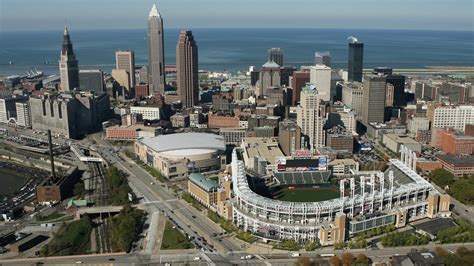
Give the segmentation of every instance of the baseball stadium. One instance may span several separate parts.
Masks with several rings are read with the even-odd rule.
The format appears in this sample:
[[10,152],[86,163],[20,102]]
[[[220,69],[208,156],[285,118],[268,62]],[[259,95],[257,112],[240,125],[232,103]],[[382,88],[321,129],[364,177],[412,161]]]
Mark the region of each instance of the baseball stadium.
[[325,169],[326,160],[305,161],[305,165],[301,165],[302,161],[277,160],[272,179],[264,184],[255,184],[249,176],[242,161],[238,159],[236,148],[232,154],[233,210],[233,222],[242,229],[252,233],[265,241],[291,239],[298,241],[317,240],[323,245],[332,245],[340,242],[353,235],[366,230],[391,224],[401,228],[410,222],[427,217],[449,216],[449,196],[440,194],[430,183],[416,173],[416,155],[404,147],[401,153],[401,160],[391,158],[389,167],[385,172],[356,172],[349,178],[339,180],[337,187],[330,182],[331,172]]

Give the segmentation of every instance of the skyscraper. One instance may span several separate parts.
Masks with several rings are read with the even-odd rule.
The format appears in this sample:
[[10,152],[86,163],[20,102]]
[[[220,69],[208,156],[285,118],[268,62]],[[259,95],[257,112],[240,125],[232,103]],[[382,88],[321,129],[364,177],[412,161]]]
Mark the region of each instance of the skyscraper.
[[148,44],[149,52],[148,50],[149,58],[149,74],[151,91],[154,94],[164,94],[166,84],[165,75],[164,41],[163,20],[160,14],[157,9],[155,3],[150,12],[148,20]]
[[60,55],[60,59],[59,63],[60,73],[61,87],[63,91],[69,91],[79,87],[79,73],[78,62],[74,53],[72,44],[67,27],[64,27],[63,43]]
[[357,81],[362,82],[363,64],[363,56],[364,44],[360,42],[357,38],[351,36],[350,38],[349,36],[349,42],[348,65],[348,80],[351,81]]
[[199,86],[198,75],[198,49],[191,31],[187,30],[185,31],[181,31],[176,48],[177,79],[177,85],[178,93],[184,108],[190,108],[198,103]]
[[331,56],[329,51],[325,51],[321,52],[315,52],[315,65],[322,64],[322,65],[326,65],[327,67],[331,67]]
[[279,65],[270,58],[268,62],[267,62],[263,65],[262,66],[260,70],[260,76],[259,83],[257,87],[256,96],[259,97],[266,96],[266,92],[268,88],[273,87],[280,87],[281,85],[281,69]]
[[326,65],[321,64],[317,64],[319,65],[311,66],[310,71],[310,83],[316,86],[321,99],[324,101],[328,101],[332,100],[331,97],[331,68],[326,66]]
[[128,72],[129,76],[129,83],[132,88],[135,86],[135,64],[134,51],[132,50],[128,50],[124,51],[120,50],[116,51],[115,55],[116,59],[116,69],[126,70]]
[[79,73],[80,86],[81,90],[92,90],[96,92],[105,92],[104,73],[99,69],[94,69],[90,70],[80,70]]
[[325,119],[320,116],[320,96],[315,85],[309,84],[302,89],[300,99],[300,104],[297,109],[297,125],[301,128],[301,132],[309,138],[310,146],[313,153],[317,147],[323,147],[325,142],[325,138],[323,128],[324,123],[325,125]]
[[268,54],[268,61],[273,61],[279,65],[279,66],[283,66],[283,50],[280,48],[271,48],[267,50]]
[[393,87],[393,106],[398,107],[405,106],[407,105],[407,101],[405,93],[405,76],[396,74],[393,74],[393,69],[384,67],[376,67],[373,72],[374,74],[378,74],[386,76],[386,78],[387,84],[391,84]]
[[362,109],[362,120],[364,125],[367,126],[372,122],[384,123],[385,104],[386,98],[386,77],[381,75],[367,75],[364,80],[363,90]]

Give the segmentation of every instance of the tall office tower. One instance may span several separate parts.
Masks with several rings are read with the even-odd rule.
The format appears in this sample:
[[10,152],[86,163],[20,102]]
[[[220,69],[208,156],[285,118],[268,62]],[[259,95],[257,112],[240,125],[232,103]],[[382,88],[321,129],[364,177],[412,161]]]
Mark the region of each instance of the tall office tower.
[[292,120],[284,120],[279,123],[279,127],[278,140],[281,149],[286,156],[290,156],[294,152],[301,149],[301,130],[299,126]]
[[273,60],[269,60],[264,64],[260,70],[260,74],[259,85],[257,81],[257,87],[256,96],[259,97],[266,96],[266,92],[268,88],[275,87],[280,87],[281,85],[281,69],[279,65],[274,61]]
[[310,82],[310,72],[308,71],[295,71],[292,76],[291,79],[291,87],[293,88],[292,101],[292,105],[295,106],[300,100],[300,94],[301,90],[306,84],[306,83]]
[[321,52],[315,52],[315,65],[322,64],[322,65],[326,65],[327,67],[331,67],[331,56],[329,51],[325,51]]
[[199,86],[198,73],[198,48],[191,31],[187,30],[185,31],[181,31],[176,48],[177,77],[177,86],[178,94],[184,107],[189,108],[193,107],[194,105],[198,103]]
[[271,48],[267,50],[268,54],[268,61],[272,61],[272,60],[280,66],[283,66],[283,50],[280,48]]
[[148,66],[145,65],[140,68],[138,72],[138,79],[137,84],[140,83],[149,83],[149,76],[148,74],[149,70]]
[[394,105],[394,86],[392,84],[388,83],[388,79],[387,81],[386,90],[386,98],[385,102],[386,107],[393,107]]
[[383,123],[384,121],[385,104],[386,98],[386,77],[379,75],[366,75],[363,85],[363,91],[362,114],[362,121],[365,126],[367,126],[372,122]]
[[318,90],[318,92],[320,96],[323,101],[330,101],[331,99],[331,68],[321,64],[319,64],[315,66],[311,66],[310,71],[310,83],[316,86]]
[[136,83],[135,80],[135,64],[134,51],[130,50],[123,51],[119,50],[120,51],[116,51],[115,55],[116,61],[116,69],[125,70],[128,72],[129,76],[129,81],[130,87],[134,87]]
[[325,119],[320,116],[320,96],[315,86],[311,84],[309,84],[302,89],[300,97],[300,104],[297,109],[297,125],[301,128],[301,132],[309,138],[310,145],[312,152],[315,152],[315,149],[319,147],[323,147],[325,142],[325,138],[324,134],[323,127],[325,123]]
[[407,105],[407,101],[405,91],[405,76],[401,75],[393,74],[393,69],[384,67],[376,67],[378,68],[374,68],[373,73],[375,74],[382,75],[386,76],[386,80],[387,84],[391,84],[393,88],[393,93],[392,106],[398,107],[405,106]]
[[78,61],[73,50],[73,47],[67,27],[65,27],[64,30],[62,50],[61,50],[59,63],[61,87],[63,91],[69,91],[79,87],[79,74]]
[[95,69],[91,70],[80,70],[79,73],[80,86],[81,90],[92,90],[96,92],[105,92],[104,73],[99,69]]
[[16,121],[18,126],[25,128],[31,128],[31,110],[28,102],[16,102],[16,113],[17,117]]
[[0,123],[9,123],[12,119],[13,121],[17,119],[17,114],[16,103],[20,102],[24,102],[28,101],[28,97],[22,96],[6,96],[8,97],[0,98]]
[[348,65],[348,80],[351,81],[357,81],[362,82],[363,64],[363,56],[364,44],[360,42],[359,42],[357,38],[351,36],[350,38],[349,36],[349,42]]
[[148,38],[149,72],[151,92],[154,94],[164,94],[165,90],[166,83],[164,49],[164,39],[163,24],[163,20],[160,14],[157,9],[155,3],[150,12],[148,20]]
[[456,106],[440,106],[433,110],[432,128],[452,128],[459,131],[464,131],[466,126],[470,124],[474,124],[474,105],[460,105]]
[[359,82],[353,82],[351,83],[344,83],[342,86],[342,102],[347,106],[353,110],[357,117],[362,117],[363,94],[363,84]]

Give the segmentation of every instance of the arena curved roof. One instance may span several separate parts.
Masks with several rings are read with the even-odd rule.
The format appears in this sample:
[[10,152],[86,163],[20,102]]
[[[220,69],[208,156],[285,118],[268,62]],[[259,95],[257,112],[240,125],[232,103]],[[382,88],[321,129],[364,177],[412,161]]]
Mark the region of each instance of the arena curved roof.
[[162,135],[151,138],[145,138],[137,140],[142,143],[157,152],[170,152],[184,150],[215,150],[226,151],[225,142],[223,137],[218,135],[206,133],[174,133],[176,134]]

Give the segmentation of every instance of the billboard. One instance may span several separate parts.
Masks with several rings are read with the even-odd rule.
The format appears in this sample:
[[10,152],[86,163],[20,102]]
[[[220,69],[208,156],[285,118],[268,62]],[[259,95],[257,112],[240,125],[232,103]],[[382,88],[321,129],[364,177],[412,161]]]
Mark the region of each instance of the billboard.
[[292,152],[291,155],[294,158],[310,158],[312,157],[311,152],[310,150],[296,150]]
[[372,145],[370,143],[366,142],[359,142],[360,146],[360,150],[363,151],[370,151],[372,149]]
[[319,157],[318,171],[319,170],[327,170],[327,161],[328,161],[326,156],[323,156]]
[[275,160],[275,165],[277,166],[277,170],[280,171],[285,171],[286,169],[286,159],[287,161],[286,157],[280,156],[282,157],[276,157]]

